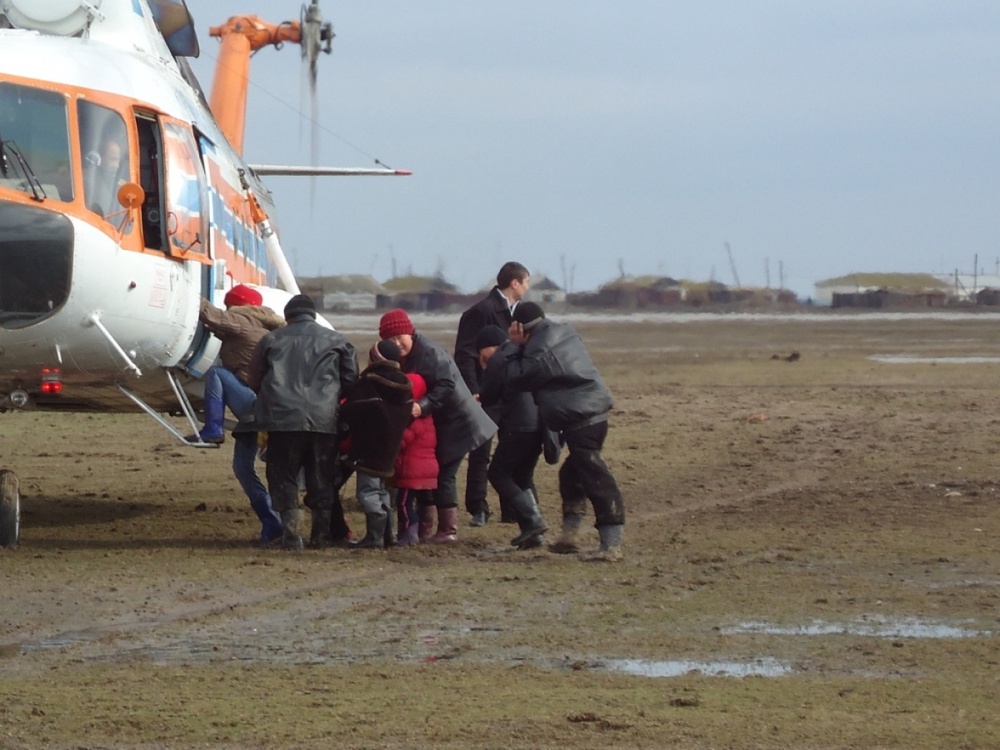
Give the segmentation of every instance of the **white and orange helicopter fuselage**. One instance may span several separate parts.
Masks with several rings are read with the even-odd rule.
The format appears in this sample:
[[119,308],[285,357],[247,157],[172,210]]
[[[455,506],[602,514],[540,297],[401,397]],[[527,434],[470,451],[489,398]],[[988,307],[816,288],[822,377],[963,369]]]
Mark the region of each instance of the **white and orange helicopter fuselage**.
[[[269,27],[254,17],[230,19],[231,35],[212,30],[224,39],[210,109],[187,66],[172,55],[145,0],[103,0],[97,13],[90,5],[69,0],[55,2],[78,18],[70,36],[50,28],[62,22],[22,16],[31,12],[29,0],[0,0],[0,13],[28,28],[0,28],[0,292],[0,408],[134,410],[131,393],[157,412],[178,410],[173,376],[199,377],[215,360],[219,343],[197,324],[201,298],[219,302],[231,286],[242,283],[259,287],[267,304],[279,310],[298,288],[268,219],[274,204],[258,173],[241,156],[249,53],[266,43],[297,40],[298,22]],[[402,171],[343,169],[325,173],[398,174]],[[108,140],[118,140],[119,157],[105,155]]]
[[[158,415],[185,412],[193,429],[197,427],[187,394],[200,395],[198,379],[216,360],[219,344],[198,322],[201,299],[220,305],[227,290],[238,283],[257,286],[268,305],[279,311],[298,288],[269,219],[274,204],[261,174],[407,174],[403,170],[252,167],[241,157],[250,53],[264,45],[292,41],[306,46],[298,21],[271,27],[252,16],[231,19],[211,32],[222,40],[211,100],[207,102],[184,57],[176,55],[161,30],[166,15],[175,10],[191,26],[184,0],[48,0],[0,0],[0,410],[24,409],[132,411],[141,406],[182,440],[183,434]],[[308,45],[313,55],[333,36],[314,3],[307,18],[314,26]]]

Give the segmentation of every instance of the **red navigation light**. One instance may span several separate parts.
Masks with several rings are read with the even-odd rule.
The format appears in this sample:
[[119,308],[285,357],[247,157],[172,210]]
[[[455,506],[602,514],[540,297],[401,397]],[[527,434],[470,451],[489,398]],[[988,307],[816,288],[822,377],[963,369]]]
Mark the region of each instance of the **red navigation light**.
[[63,387],[61,380],[61,372],[59,368],[42,368],[41,373],[41,378],[40,389],[42,394],[57,394],[61,392]]

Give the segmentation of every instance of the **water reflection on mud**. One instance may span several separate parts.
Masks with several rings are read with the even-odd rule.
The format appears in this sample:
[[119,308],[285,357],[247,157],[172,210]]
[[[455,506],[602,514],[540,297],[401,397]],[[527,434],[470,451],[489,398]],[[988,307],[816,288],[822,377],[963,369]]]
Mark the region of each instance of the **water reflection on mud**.
[[993,631],[983,630],[951,624],[930,622],[911,618],[895,620],[879,617],[872,617],[858,621],[843,623],[833,623],[814,621],[808,624],[792,625],[779,625],[763,622],[751,621],[721,629],[722,633],[727,635],[751,633],[800,636],[846,635],[891,638],[918,638],[941,639],[967,638],[994,635]]
[[[0,659],[7,660],[36,653],[73,650],[76,657],[88,661],[122,661],[147,660],[160,665],[209,661],[268,662],[279,664],[353,664],[382,660],[431,663],[466,658],[471,662],[482,662],[482,656],[463,650],[461,643],[442,638],[438,631],[422,631],[416,644],[395,648],[395,640],[369,650],[344,649],[342,643],[323,634],[304,634],[291,640],[265,636],[256,628],[247,631],[214,633],[203,632],[194,637],[165,638],[143,633],[117,633],[110,629],[71,631],[32,641],[0,644]],[[998,631],[980,628],[970,621],[942,622],[919,619],[870,616],[847,622],[814,621],[796,624],[779,624],[762,621],[746,621],[718,629],[722,635],[754,635],[789,637],[840,636],[903,639],[957,639],[995,636]],[[780,677],[797,672],[801,668],[773,656],[731,657],[722,654],[716,660],[613,658],[572,662],[572,668],[611,671],[642,677],[671,678],[696,673],[712,677]],[[502,657],[495,654],[486,661],[496,664],[530,664],[543,669],[559,669],[559,661],[542,655]],[[471,629],[462,629],[463,636],[469,634]]]
[[871,355],[869,359],[877,362],[889,364],[994,364],[1000,362],[1000,357],[992,356],[940,356],[934,357],[898,354]]
[[676,677],[695,672],[710,676],[739,677],[759,676],[766,677],[777,677],[793,671],[788,664],[769,658],[762,658],[748,662],[726,661],[702,661],[684,660],[662,661],[631,659],[619,659],[607,660],[601,663],[604,668],[629,674],[650,677]]

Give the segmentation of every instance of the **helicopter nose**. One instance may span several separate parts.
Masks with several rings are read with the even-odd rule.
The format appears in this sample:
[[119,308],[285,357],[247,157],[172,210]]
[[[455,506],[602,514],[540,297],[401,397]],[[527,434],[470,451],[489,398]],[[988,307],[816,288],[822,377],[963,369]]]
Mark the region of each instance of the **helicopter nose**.
[[47,317],[65,302],[69,294],[74,240],[73,226],[69,219],[59,213],[37,207],[0,201],[0,328],[10,329],[27,327]]

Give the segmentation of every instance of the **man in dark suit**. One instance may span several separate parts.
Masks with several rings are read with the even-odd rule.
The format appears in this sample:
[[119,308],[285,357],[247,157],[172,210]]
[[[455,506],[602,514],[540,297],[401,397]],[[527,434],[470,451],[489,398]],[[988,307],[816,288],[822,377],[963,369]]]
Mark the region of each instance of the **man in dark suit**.
[[[530,287],[530,275],[526,266],[510,260],[502,266],[497,275],[497,284],[486,296],[464,312],[459,322],[456,338],[454,359],[468,388],[478,401],[483,371],[479,364],[479,354],[475,344],[477,334],[488,326],[495,325],[507,331],[512,321],[512,313],[516,306],[524,297]],[[492,441],[488,441],[468,454],[468,462],[465,499],[466,509],[471,516],[470,526],[484,526],[491,515],[487,500],[487,477]],[[501,522],[512,523],[516,521],[514,515],[501,504]]]

